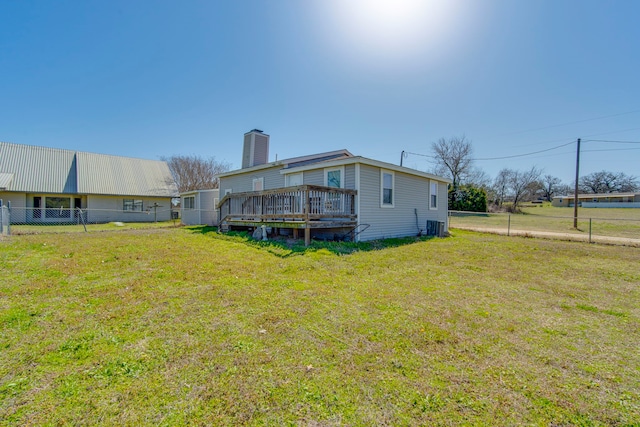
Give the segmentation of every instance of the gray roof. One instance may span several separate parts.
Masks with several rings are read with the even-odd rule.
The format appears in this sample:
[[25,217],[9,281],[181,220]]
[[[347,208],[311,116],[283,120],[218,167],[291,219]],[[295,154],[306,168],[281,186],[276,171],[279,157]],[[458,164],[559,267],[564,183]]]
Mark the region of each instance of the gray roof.
[[281,166],[289,168],[301,166],[339,159],[354,157],[349,151],[345,149],[308,155],[278,160],[274,162],[257,165],[251,167],[239,169],[218,174],[217,177],[224,177],[239,174],[246,173],[250,171],[260,170],[277,166]]
[[40,193],[75,194],[92,194],[171,197],[177,194],[177,188],[166,162],[74,151],[9,143],[0,143],[0,189],[3,182],[7,182],[6,191]]

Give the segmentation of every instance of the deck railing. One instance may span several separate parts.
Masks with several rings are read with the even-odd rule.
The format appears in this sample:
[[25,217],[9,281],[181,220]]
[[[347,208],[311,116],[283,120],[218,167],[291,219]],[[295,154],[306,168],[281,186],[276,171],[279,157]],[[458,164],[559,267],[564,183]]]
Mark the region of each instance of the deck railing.
[[229,220],[260,221],[295,220],[307,221],[318,220],[327,218],[351,220],[355,219],[355,196],[358,191],[329,187],[303,185],[270,190],[227,194],[218,204],[222,221]]

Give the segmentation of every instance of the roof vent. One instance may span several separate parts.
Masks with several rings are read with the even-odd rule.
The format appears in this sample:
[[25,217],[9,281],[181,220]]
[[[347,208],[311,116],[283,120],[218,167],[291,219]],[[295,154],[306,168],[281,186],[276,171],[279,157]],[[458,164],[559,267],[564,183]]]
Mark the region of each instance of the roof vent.
[[269,135],[263,133],[261,130],[254,129],[244,134],[244,142],[242,164],[242,168],[247,168],[268,163],[269,147]]

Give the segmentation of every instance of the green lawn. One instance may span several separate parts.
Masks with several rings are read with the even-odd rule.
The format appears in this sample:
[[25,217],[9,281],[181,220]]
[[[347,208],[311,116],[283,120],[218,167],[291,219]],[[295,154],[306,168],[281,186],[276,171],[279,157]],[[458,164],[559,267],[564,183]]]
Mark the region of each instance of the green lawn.
[[450,220],[450,227],[471,227],[492,228],[506,230],[510,225],[511,229],[554,232],[580,234],[588,237],[590,222],[592,235],[640,239],[640,209],[625,208],[578,208],[578,229],[573,229],[573,218],[574,212],[573,208],[558,208],[547,205],[524,208],[522,214],[494,213],[496,214],[452,213]]
[[99,223],[90,223],[85,225],[81,224],[25,224],[11,225],[11,235],[53,233],[72,233],[101,231],[151,229],[180,226],[180,220],[174,221],[148,222],[129,222],[125,223],[121,222]]
[[223,236],[197,227],[93,233],[22,235],[0,240],[0,425],[522,425],[586,426],[637,425],[640,421],[640,250],[636,248],[519,238],[455,231],[451,238],[371,245],[328,244],[290,250],[284,244],[252,243],[239,236]]

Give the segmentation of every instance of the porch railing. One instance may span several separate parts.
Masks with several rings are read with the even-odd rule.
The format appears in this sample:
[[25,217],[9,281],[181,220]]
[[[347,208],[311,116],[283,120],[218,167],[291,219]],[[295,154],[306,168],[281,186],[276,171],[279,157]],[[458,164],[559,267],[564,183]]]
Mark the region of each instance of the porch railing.
[[218,205],[220,212],[221,221],[233,220],[256,221],[296,220],[305,221],[318,220],[326,218],[352,220],[356,218],[355,209],[355,197],[358,191],[329,187],[302,185],[303,186],[288,187],[270,190],[228,194],[221,199]]

